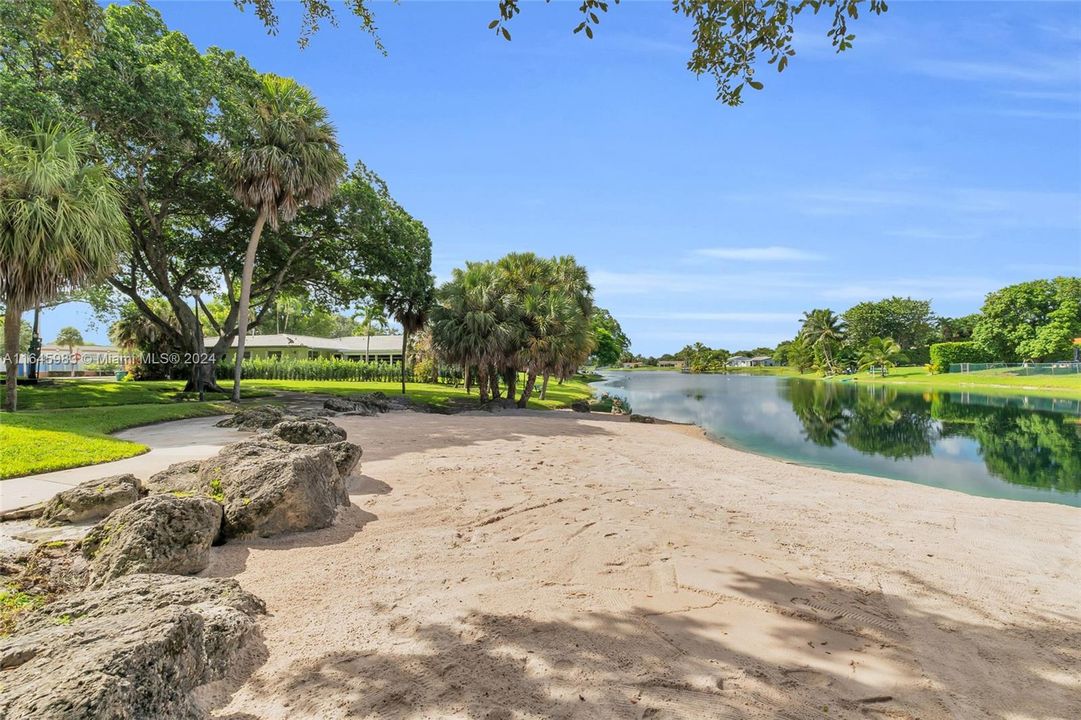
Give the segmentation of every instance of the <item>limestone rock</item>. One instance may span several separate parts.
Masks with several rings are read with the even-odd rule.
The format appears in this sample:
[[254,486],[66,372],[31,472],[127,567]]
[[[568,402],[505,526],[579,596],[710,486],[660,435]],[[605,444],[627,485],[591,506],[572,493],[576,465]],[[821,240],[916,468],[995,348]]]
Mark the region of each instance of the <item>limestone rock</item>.
[[345,440],[347,436],[346,431],[326,419],[312,419],[308,420],[286,420],[277,424],[271,429],[270,434],[289,443],[314,445],[331,443]]
[[59,493],[46,503],[38,523],[41,527],[94,521],[104,517],[117,509],[133,503],[142,498],[143,490],[139,480],[132,474],[123,474],[87,481]]
[[146,573],[193,574],[206,568],[209,563],[210,547],[219,535],[223,515],[221,506],[206,497],[178,497],[168,493],[150,496],[114,512],[93,528],[82,542],[82,552],[90,564],[90,586],[98,586],[123,575]]
[[154,492],[169,492],[190,493],[196,491],[199,486],[198,474],[200,461],[184,461],[178,463],[174,463],[164,470],[151,476],[144,484],[147,490]]
[[589,401],[585,400],[576,400],[571,403],[571,409],[575,412],[583,413],[587,413],[591,412],[590,405]]
[[327,445],[332,453],[335,464],[339,474],[343,480],[349,477],[359,464],[363,452],[361,447],[354,443],[346,441],[341,441]]
[[105,718],[205,718],[206,714],[195,701],[191,691],[209,682],[246,671],[259,659],[258,615],[266,611],[261,601],[230,579],[191,578],[165,575],[134,575],[118,579],[101,588],[66,596],[26,615],[11,636],[0,640],[0,667],[4,668],[4,691],[0,696],[0,717],[78,720]]
[[334,412],[352,412],[356,410],[356,403],[341,398],[333,397],[325,400],[323,405],[324,409]]
[[226,446],[217,455],[202,462],[199,471],[200,487],[224,506],[225,519],[223,533],[225,537],[266,536],[328,527],[333,523],[339,506],[349,501],[337,463],[349,464],[354,456],[337,446],[337,452],[328,445],[300,445],[286,443],[266,436]]
[[241,410],[230,417],[216,423],[215,427],[235,428],[243,430],[262,430],[269,429],[280,422],[285,418],[285,413],[279,408],[267,405],[255,405]]
[[629,417],[629,422],[651,424],[655,423],[655,419],[651,416],[632,413]]

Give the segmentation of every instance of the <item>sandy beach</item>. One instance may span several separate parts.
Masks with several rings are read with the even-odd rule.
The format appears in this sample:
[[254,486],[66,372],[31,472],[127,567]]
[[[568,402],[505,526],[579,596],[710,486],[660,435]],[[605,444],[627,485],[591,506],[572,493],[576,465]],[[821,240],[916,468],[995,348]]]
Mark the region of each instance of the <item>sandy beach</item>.
[[269,606],[264,628],[266,659],[246,680],[207,696],[219,717],[240,718],[995,718],[1081,718],[1081,511],[1064,506],[985,499],[903,482],[804,468],[726,448],[683,426],[631,424],[620,418],[551,412],[444,416],[407,413],[335,419],[365,451],[362,467],[350,482],[353,505],[334,528],[276,539],[232,543],[216,549],[207,575],[233,576]]

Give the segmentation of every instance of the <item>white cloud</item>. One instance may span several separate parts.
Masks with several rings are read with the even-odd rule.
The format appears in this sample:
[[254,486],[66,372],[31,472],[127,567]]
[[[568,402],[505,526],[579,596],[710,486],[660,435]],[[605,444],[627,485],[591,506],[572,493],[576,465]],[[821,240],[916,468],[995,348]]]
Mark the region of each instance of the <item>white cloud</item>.
[[744,261],[779,262],[821,260],[822,256],[796,248],[781,246],[769,246],[765,247],[726,247],[704,248],[694,251],[696,255],[729,260]]

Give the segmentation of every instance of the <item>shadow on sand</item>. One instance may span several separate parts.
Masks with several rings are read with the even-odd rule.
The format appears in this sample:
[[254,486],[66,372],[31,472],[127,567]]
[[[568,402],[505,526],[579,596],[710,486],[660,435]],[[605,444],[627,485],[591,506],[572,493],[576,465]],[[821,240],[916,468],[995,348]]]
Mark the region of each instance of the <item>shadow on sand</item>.
[[[578,718],[865,718],[1015,717],[1072,718],[1081,715],[1081,700],[1075,695],[1081,630],[1075,625],[1054,626],[1039,622],[967,623],[919,609],[901,597],[861,593],[823,582],[797,584],[784,579],[743,574],[738,589],[782,614],[791,613],[791,597],[829,597],[834,604],[853,609],[832,614],[798,613],[807,631],[787,632],[776,640],[791,648],[801,659],[784,667],[768,662],[755,646],[736,647],[725,640],[730,629],[722,620],[705,623],[686,613],[657,615],[639,607],[623,613],[581,613],[556,620],[473,612],[452,623],[428,623],[387,610],[373,616],[372,623],[387,628],[400,652],[380,652],[358,641],[354,647],[296,663],[283,675],[253,678],[248,688],[253,695],[287,707],[291,717],[464,717],[488,720],[513,717]],[[884,688],[868,680],[856,681],[850,673],[822,671],[821,654],[841,651],[819,645],[822,626],[851,635],[853,644],[868,647],[903,680]],[[884,616],[856,608],[891,608]]]

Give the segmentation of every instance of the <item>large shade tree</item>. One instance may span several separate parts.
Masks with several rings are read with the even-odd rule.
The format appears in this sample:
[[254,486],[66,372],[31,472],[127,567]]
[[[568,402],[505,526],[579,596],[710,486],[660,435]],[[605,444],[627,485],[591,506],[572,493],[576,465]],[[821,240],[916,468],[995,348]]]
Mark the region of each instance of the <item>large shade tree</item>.
[[325,108],[318,104],[311,92],[291,79],[269,74],[263,76],[259,88],[251,97],[241,132],[229,141],[224,153],[223,174],[237,201],[256,214],[244,257],[237,310],[238,339],[232,400],[239,403],[241,371],[256,256],[264,225],[277,229],[280,224],[291,222],[302,206],[319,207],[332,196],[347,167]]
[[69,289],[97,281],[113,269],[128,238],[116,186],[102,165],[94,160],[92,139],[86,130],[53,126],[35,128],[20,138],[0,128],[0,258],[0,294],[6,310],[5,327],[6,396],[5,409],[13,412],[17,406],[16,368],[20,352],[19,333],[22,312]]

